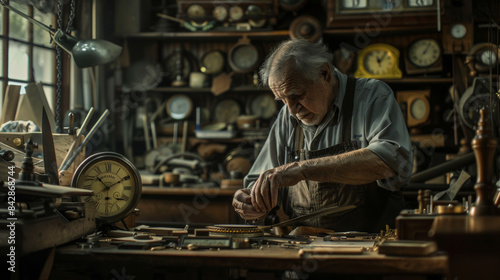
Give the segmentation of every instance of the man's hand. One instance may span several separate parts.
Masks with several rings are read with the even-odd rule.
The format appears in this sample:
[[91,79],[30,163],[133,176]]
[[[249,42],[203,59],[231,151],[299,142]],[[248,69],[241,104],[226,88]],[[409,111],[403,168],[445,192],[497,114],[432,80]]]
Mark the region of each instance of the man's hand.
[[305,178],[299,163],[294,162],[292,163],[264,171],[259,177],[252,188],[251,195],[251,202],[256,211],[263,212],[268,212],[276,206],[278,202],[278,189],[281,187],[285,187],[294,185]]
[[256,219],[266,214],[266,212],[260,212],[255,209],[252,205],[250,193],[251,189],[241,189],[236,191],[234,195],[232,204],[235,210],[243,219],[250,220]]

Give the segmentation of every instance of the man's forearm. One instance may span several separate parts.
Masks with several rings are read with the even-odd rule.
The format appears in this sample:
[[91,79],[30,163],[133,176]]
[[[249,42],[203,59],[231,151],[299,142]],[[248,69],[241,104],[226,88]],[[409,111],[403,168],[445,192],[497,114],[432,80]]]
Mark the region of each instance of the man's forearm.
[[367,183],[386,178],[392,177],[395,173],[391,168],[374,153],[366,148],[338,155],[325,157],[298,162],[299,168],[305,179],[323,182],[333,182],[357,185]]

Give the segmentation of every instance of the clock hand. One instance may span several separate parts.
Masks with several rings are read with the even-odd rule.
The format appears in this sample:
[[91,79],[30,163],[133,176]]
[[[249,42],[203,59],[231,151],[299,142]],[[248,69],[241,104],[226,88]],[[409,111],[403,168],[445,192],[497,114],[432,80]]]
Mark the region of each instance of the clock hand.
[[107,189],[109,189],[109,187],[97,176],[96,175],[96,179],[103,184],[106,188]]
[[378,61],[379,65],[386,56],[387,54],[387,52],[384,52],[381,58],[376,60]]
[[109,188],[110,188],[115,185],[121,183],[123,181],[130,179],[130,176],[128,175],[126,176],[120,180],[116,182],[109,186]]
[[426,47],[424,51],[423,50],[423,54],[426,54],[427,50],[429,49],[431,44],[429,43],[431,42],[428,42]]

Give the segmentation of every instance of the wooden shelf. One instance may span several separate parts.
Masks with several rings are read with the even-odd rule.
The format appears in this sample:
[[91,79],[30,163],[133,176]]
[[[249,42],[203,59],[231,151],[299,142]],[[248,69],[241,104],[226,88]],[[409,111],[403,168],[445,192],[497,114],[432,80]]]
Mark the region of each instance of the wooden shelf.
[[382,79],[385,83],[390,84],[410,84],[421,83],[432,84],[449,83],[453,83],[453,78],[443,78],[423,77],[420,77],[416,78],[412,78],[392,79]]
[[[269,38],[274,40],[279,39],[284,39],[289,37],[289,30],[268,30],[230,31],[213,31],[201,32],[178,31],[164,32],[145,32],[131,33],[117,34],[117,37],[137,39],[143,38],[144,39],[166,39],[170,38],[187,39],[197,39],[204,38],[202,39],[212,38],[218,40],[222,38],[237,38],[247,36],[248,38],[261,39]],[[379,28],[375,28],[364,31],[373,32],[377,32],[389,34],[403,32],[417,32],[421,33],[436,30],[436,25],[427,25],[425,26],[395,26]],[[353,28],[340,28],[338,29],[327,29],[323,31],[323,35],[352,35],[356,34]]]
[[275,31],[250,31],[218,32],[211,31],[207,32],[142,32],[138,33],[118,34],[117,36],[119,37],[137,39],[195,39],[199,40],[201,38],[205,39],[209,38],[211,39],[218,40],[222,38],[239,38],[245,36],[249,38],[269,38],[274,40],[279,38],[283,39],[289,37],[289,30],[277,30]]
[[[159,87],[157,88],[149,90],[152,92],[177,93],[211,93],[211,92],[210,88],[200,88],[180,87]],[[268,92],[272,91],[269,88],[265,87],[258,87],[251,85],[244,85],[246,86],[241,86],[235,87],[230,89],[231,92]]]

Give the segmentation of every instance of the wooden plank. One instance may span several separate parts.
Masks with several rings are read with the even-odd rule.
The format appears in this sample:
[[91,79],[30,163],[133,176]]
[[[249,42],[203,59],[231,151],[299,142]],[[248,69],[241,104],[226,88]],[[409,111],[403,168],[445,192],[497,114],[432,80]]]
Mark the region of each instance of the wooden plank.
[[0,124],[2,124],[8,121],[16,120],[15,119],[15,117],[19,99],[20,94],[21,86],[17,85],[8,85],[4,96],[3,105],[0,118]]

